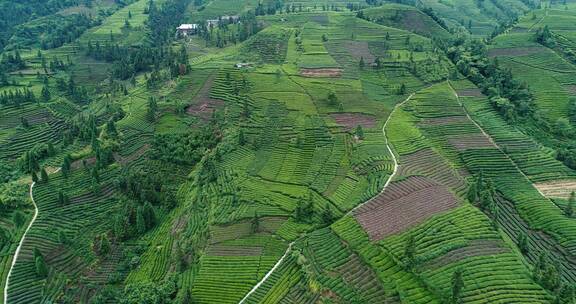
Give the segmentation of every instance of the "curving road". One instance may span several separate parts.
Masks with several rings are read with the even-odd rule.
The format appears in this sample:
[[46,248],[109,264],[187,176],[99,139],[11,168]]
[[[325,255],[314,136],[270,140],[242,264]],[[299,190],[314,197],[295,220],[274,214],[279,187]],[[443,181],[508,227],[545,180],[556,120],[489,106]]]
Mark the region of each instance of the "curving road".
[[[396,175],[398,168],[398,162],[394,153],[393,152],[388,140],[385,130],[394,112],[401,106],[411,99],[415,93],[412,93],[403,101],[395,105],[392,111],[386,120],[382,130],[385,140],[386,146],[393,160],[394,164],[394,168],[392,174],[389,176],[380,193],[372,198],[358,205],[345,214],[344,217],[350,214],[356,209],[369,202],[374,198],[385,191],[392,180],[392,178]],[[284,254],[270,270],[241,300],[238,304],[243,304],[247,298],[251,295],[261,286],[283,261],[289,253],[293,244],[300,239],[300,238],[290,243],[287,249]]]
[[[3,303],[6,304],[8,303],[8,290],[10,277],[15,264],[23,244],[26,236],[36,219],[38,214],[38,209],[33,196],[33,188],[36,182],[31,182],[29,190],[29,195],[32,203],[34,207],[34,214],[20,241],[18,246],[12,259],[11,265],[7,276],[5,285],[4,290]],[[52,173],[58,172],[62,168],[59,168]]]

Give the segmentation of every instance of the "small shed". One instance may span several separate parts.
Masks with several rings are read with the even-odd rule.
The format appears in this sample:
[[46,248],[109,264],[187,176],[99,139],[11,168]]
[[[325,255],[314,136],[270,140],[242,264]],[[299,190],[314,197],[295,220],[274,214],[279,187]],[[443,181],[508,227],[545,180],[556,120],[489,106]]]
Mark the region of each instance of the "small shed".
[[214,27],[218,25],[219,24],[219,20],[217,19],[210,19],[206,21],[207,25],[207,27]]
[[197,33],[198,28],[198,24],[182,24],[178,27],[177,28],[177,34],[184,36],[193,35]]

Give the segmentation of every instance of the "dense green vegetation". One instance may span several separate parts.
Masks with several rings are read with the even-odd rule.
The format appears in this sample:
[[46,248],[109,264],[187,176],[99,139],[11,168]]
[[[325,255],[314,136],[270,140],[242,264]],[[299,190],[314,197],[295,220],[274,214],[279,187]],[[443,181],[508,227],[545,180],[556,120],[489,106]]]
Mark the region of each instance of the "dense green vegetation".
[[[576,278],[576,223],[574,219],[576,176],[575,4],[570,1],[503,0],[339,1],[244,0],[16,1],[0,0],[0,243],[0,284],[7,303],[574,303]],[[198,24],[194,32],[176,32],[179,24]]]

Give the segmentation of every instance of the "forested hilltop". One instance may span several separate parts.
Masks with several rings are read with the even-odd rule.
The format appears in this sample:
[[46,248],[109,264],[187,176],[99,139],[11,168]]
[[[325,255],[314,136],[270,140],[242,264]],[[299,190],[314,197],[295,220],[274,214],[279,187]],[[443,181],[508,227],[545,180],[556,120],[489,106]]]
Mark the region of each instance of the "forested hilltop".
[[0,285],[5,303],[576,303],[576,1],[502,0],[359,0],[50,0],[0,0]]

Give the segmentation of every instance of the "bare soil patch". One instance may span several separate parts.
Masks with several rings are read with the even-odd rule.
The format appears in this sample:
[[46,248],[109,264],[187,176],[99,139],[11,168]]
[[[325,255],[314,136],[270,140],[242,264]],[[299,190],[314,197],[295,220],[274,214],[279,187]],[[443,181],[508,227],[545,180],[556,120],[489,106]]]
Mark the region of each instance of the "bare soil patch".
[[216,76],[212,75],[206,81],[203,86],[197,94],[194,99],[194,103],[186,108],[186,114],[192,115],[198,117],[203,121],[207,121],[211,118],[212,114],[215,110],[224,106],[224,101],[216,99],[210,98],[210,93],[215,77]]
[[492,49],[488,50],[488,57],[509,56],[523,56],[540,53],[544,51],[546,49],[543,47],[515,47],[513,48],[506,48]]
[[74,170],[78,169],[84,166],[82,165],[86,162],[86,166],[90,166],[96,163],[96,157],[90,157],[88,158],[77,160],[71,163],[71,169]]
[[565,87],[570,94],[572,94],[576,95],[576,85],[566,85]]
[[463,151],[469,149],[494,148],[493,144],[484,134],[480,133],[473,134],[467,134],[455,136],[448,137],[448,141],[456,150]]
[[338,68],[304,68],[300,70],[300,75],[306,77],[327,77],[334,78],[341,77],[342,73],[342,69]]
[[311,16],[310,18],[312,21],[324,26],[327,26],[329,23],[329,19],[327,15],[314,15],[316,16]]
[[128,156],[124,157],[118,154],[119,153],[114,153],[114,157],[115,161],[124,166],[125,165],[134,161],[138,159],[143,155],[149,150],[150,146],[149,144],[145,144],[133,153]]
[[110,197],[114,195],[115,189],[115,187],[111,184],[107,184],[100,187],[100,191],[97,193],[92,192],[94,191],[90,191],[80,195],[74,197],[70,199],[70,203],[73,204],[80,204],[97,201],[98,200]]
[[456,91],[459,97],[482,97],[484,96],[480,88],[470,88],[468,89],[461,89]]
[[214,244],[229,240],[237,239],[251,234],[251,225],[250,221],[245,221],[226,225],[210,226],[210,238],[209,243]]
[[478,256],[493,255],[507,252],[508,250],[500,240],[473,240],[467,246],[455,249],[441,256],[431,260],[420,266],[424,269],[435,269],[457,262],[466,258]]
[[377,126],[377,121],[375,117],[371,115],[360,113],[333,113],[329,115],[336,121],[336,123],[344,127],[345,130],[348,131],[352,130],[360,125],[364,128],[369,128],[367,129],[373,128]]
[[352,254],[347,262],[335,269],[347,284],[351,285],[360,290],[372,296],[372,301],[375,303],[387,303],[387,296],[382,285],[374,271],[366,265],[363,262],[356,254]]
[[436,214],[449,210],[458,206],[457,200],[447,187],[439,184],[428,178],[422,177],[409,177],[408,179],[397,182],[391,183],[385,191],[358,209],[354,213],[355,217],[368,234],[371,240],[376,241],[380,240],[388,236],[399,233],[423,222]]
[[275,233],[287,219],[286,217],[262,217],[260,219],[259,232],[264,232]]
[[364,41],[345,41],[344,45],[347,51],[358,61],[363,58],[366,65],[370,64],[374,62],[376,58],[370,51],[369,47],[368,42]]
[[439,183],[448,187],[457,192],[463,191],[467,186],[461,173],[454,169],[437,153],[431,149],[423,149],[409,155],[401,156],[400,162],[401,162],[398,173],[400,176],[423,175],[430,177]]
[[568,199],[572,191],[576,191],[576,180],[558,180],[554,181],[550,181],[535,183],[534,186],[542,192],[546,196],[550,198],[559,198]]

